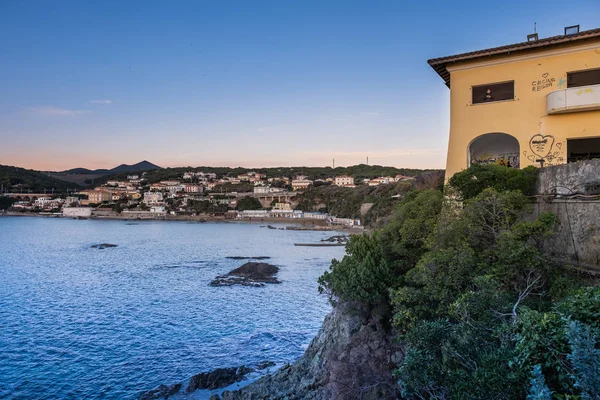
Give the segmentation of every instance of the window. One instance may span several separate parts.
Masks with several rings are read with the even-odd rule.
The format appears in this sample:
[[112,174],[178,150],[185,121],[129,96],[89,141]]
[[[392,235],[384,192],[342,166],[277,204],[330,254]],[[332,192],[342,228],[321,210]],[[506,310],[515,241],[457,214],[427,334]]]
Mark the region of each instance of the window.
[[509,100],[514,100],[514,81],[508,81],[510,82],[495,83],[484,85],[472,86],[472,104],[476,104],[500,101]]
[[594,69],[590,70],[587,70],[567,73],[567,88],[577,87],[600,84],[600,69]]
[[600,138],[594,137],[595,138],[573,139],[567,139],[567,162],[574,162],[593,159],[600,158]]

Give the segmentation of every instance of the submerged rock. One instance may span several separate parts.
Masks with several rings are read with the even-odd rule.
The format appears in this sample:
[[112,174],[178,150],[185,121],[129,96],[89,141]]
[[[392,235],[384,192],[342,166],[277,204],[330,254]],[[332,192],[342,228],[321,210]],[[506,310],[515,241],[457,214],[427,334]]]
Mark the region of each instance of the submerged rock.
[[[226,368],[218,368],[214,370],[195,375],[190,378],[184,391],[190,393],[199,390],[212,390],[221,389],[246,379],[246,375],[265,369],[264,365],[271,366],[276,364],[271,361],[262,361],[256,365],[256,368],[245,366]],[[161,385],[156,388],[144,393],[140,396],[140,400],[153,400],[166,399],[180,392],[183,385],[181,382],[170,386],[165,385]],[[214,394],[208,399],[219,399],[218,395]]]
[[144,393],[140,396],[140,400],[150,400],[167,399],[171,396],[179,392],[183,384],[179,383],[169,386],[165,385],[161,385],[156,388]]
[[114,244],[104,243],[100,244],[95,244],[90,247],[92,248],[101,249],[117,247],[119,245]]
[[321,239],[321,242],[340,243],[345,243],[349,240],[348,236],[344,235],[335,235],[325,239]]
[[212,390],[226,387],[236,382],[240,381],[249,373],[254,371],[254,369],[246,366],[239,366],[241,367],[223,368],[219,368],[212,371],[198,374],[190,378],[186,391],[189,393],[201,389],[205,389]]
[[256,369],[259,370],[263,370],[276,365],[276,363],[272,361],[262,361],[256,365]]
[[240,260],[264,260],[269,259],[272,257],[266,256],[247,257],[241,256],[228,256],[227,259]]
[[259,262],[248,262],[226,274],[227,275],[217,276],[210,284],[210,286],[230,286],[238,284],[240,285],[247,286],[261,287],[268,283],[271,284],[277,284],[282,283],[274,276],[279,271],[278,267],[270,264]]

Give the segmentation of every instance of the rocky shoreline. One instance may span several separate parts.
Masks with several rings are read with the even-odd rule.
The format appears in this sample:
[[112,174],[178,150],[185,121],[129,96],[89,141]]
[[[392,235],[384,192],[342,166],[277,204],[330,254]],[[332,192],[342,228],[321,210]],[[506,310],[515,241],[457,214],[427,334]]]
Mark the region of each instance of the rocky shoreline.
[[[243,366],[224,368],[218,368],[214,370],[200,373],[191,377],[186,383],[182,382],[170,385],[163,384],[153,389],[141,394],[139,400],[156,400],[167,399],[173,396],[185,393],[189,394],[199,390],[212,390],[222,389],[247,379],[249,375],[255,373],[259,374],[271,367],[275,366],[275,363],[271,361],[264,361],[252,366]],[[215,398],[214,395],[210,398]]]
[[[392,370],[402,356],[401,348],[390,340],[390,328],[387,323],[391,311],[386,307],[369,307],[354,303],[339,303],[326,317],[320,330],[301,358],[291,364],[286,364],[272,374],[268,372],[254,381],[236,390],[226,390],[230,385],[247,379],[249,374],[258,370],[258,365],[253,368],[241,367],[221,369],[197,375],[190,379],[184,392],[189,393],[199,389],[226,389],[210,396],[209,400],[304,400],[357,399],[367,400],[400,398]],[[162,385],[157,388],[143,394],[140,400],[166,399],[174,394],[183,392],[183,384],[168,386]]]
[[390,328],[387,323],[390,311],[387,307],[372,308],[352,303],[345,303],[337,305],[325,319],[322,327],[300,359],[240,389],[232,391],[226,390],[219,395],[213,395],[210,400],[256,400],[260,399],[283,400],[293,400],[308,399],[314,400],[351,399],[373,400],[378,399],[394,399],[399,397],[397,386],[392,373],[394,365],[401,357],[401,349],[390,340]]

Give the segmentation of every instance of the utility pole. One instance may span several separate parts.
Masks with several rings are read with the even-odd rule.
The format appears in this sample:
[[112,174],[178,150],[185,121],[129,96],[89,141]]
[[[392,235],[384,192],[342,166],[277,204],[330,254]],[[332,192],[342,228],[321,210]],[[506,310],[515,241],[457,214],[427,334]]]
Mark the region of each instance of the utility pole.
[[335,169],[335,159],[333,159],[333,169]]
[[369,159],[367,155],[366,160],[366,164],[369,165]]

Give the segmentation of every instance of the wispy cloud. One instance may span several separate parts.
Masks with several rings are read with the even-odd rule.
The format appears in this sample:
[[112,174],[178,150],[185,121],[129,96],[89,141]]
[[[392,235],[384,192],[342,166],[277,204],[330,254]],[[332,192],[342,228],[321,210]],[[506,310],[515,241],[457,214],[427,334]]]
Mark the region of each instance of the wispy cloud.
[[34,107],[30,109],[31,113],[42,116],[65,116],[63,117],[75,116],[87,113],[90,111],[82,110],[77,110],[67,109],[51,106],[41,106],[39,107]]
[[112,104],[112,101],[110,100],[90,100],[89,103],[96,104],[104,104],[109,105],[107,104]]

